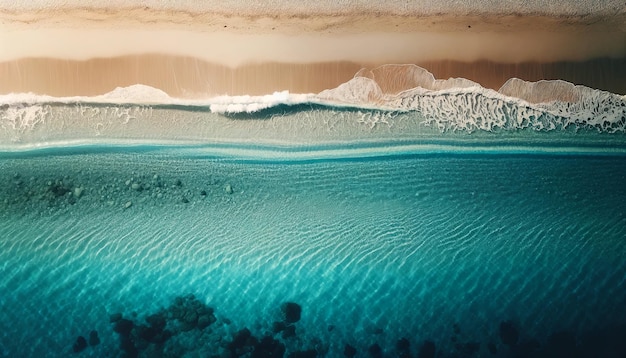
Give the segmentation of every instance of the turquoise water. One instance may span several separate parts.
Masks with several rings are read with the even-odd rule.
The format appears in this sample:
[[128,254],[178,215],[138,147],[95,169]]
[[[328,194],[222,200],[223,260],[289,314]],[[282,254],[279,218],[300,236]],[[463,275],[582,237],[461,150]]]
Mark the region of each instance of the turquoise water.
[[[552,333],[570,331],[579,348],[590,344],[589,335],[610,336],[626,323],[626,158],[619,153],[611,156],[489,153],[400,153],[389,156],[320,159],[313,153],[304,160],[244,160],[216,155],[203,148],[92,147],[61,152],[52,149],[0,156],[0,357],[62,357],[70,355],[77,338],[97,330],[100,342],[75,356],[121,357],[120,338],[109,316],[119,312],[139,326],[147,316],[173,305],[177,297],[189,295],[214,309],[216,321],[206,328],[183,331],[175,320],[167,320],[174,337],[161,344],[141,342],[135,331],[132,336],[140,356],[224,356],[238,332],[245,327],[258,338],[268,335],[285,345],[287,354],[314,348],[319,356],[342,357],[346,343],[355,348],[359,357],[373,356],[367,349],[378,343],[384,356],[398,356],[397,340],[407,337],[414,357],[427,339],[435,344],[438,357],[492,356],[505,358],[521,351],[522,342],[536,341],[539,347],[530,354],[548,356]],[[301,319],[295,323],[295,338],[273,332],[275,321],[282,321],[281,304],[293,301],[302,307]],[[519,343],[511,348],[501,338],[500,325],[509,320],[519,333]],[[609,356],[625,347],[602,341],[607,344],[593,346],[599,356]],[[469,343],[480,344],[473,353]]]

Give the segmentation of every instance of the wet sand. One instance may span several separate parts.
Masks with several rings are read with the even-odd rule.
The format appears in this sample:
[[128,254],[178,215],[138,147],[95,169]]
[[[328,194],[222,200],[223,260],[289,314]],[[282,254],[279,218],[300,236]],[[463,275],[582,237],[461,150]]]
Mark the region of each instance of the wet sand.
[[[234,68],[188,57],[153,54],[94,59],[83,61],[37,58],[0,63],[0,93],[27,92],[57,96],[92,96],[109,92],[117,87],[124,87],[136,84],[143,84],[158,88],[175,97],[190,98],[204,98],[208,96],[224,94],[239,95],[244,94],[259,95],[281,90],[288,90],[293,93],[316,93],[329,88],[333,88],[349,80],[362,68],[374,68],[377,64],[344,61],[302,64],[280,63],[276,62],[246,65]],[[470,79],[488,88],[497,89],[510,78],[515,77],[533,81],[544,79],[563,79],[570,82],[621,94],[626,93],[626,59],[602,59],[579,62],[535,63],[507,64],[488,61],[464,62],[448,60],[416,63],[431,72],[438,78],[460,77]],[[388,83],[384,90],[392,92],[403,88]]]

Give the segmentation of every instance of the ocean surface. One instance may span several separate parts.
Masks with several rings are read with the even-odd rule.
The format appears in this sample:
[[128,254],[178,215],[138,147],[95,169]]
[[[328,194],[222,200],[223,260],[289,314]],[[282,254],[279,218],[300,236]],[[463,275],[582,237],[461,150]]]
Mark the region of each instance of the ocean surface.
[[0,357],[236,357],[345,357],[624,357],[626,328],[626,97],[560,82],[533,84],[512,81],[497,93],[462,80],[425,83],[390,95],[367,76],[357,76],[352,82],[319,94],[276,93],[261,97],[222,97],[203,100],[176,100],[157,90],[138,85],[93,98],[54,98],[30,94],[13,94],[0,97]]

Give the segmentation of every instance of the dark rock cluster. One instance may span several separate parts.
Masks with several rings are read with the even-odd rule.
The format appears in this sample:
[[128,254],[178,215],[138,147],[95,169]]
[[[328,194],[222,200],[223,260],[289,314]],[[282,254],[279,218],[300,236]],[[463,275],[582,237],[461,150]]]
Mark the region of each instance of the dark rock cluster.
[[48,180],[45,185],[43,190],[37,190],[37,188],[30,187],[29,191],[31,198],[37,198],[48,203],[48,206],[52,206],[60,204],[67,204],[72,205],[76,203],[78,199],[82,197],[84,191],[83,187],[72,183],[69,178],[65,177],[60,179]]
[[213,308],[209,307],[201,302],[192,295],[189,295],[184,297],[177,297],[174,302],[167,311],[162,312],[160,316],[157,315],[149,316],[152,320],[156,320],[155,316],[163,320],[162,322],[165,326],[165,318],[172,318],[178,325],[174,325],[175,329],[184,332],[194,329],[202,330],[216,322],[216,319]]
[[260,339],[254,336],[246,327],[236,333],[232,340],[226,345],[227,351],[222,355],[228,357],[240,357],[248,355],[252,357],[283,357],[286,349],[284,344],[270,336],[265,336]]
[[[191,295],[177,297],[171,306],[145,318],[145,322],[138,322],[119,313],[111,314],[109,321],[113,325],[113,329],[119,336],[119,347],[124,357],[155,356],[177,356],[180,352],[167,351],[167,343],[178,336],[193,331],[207,331],[217,320],[213,309]],[[319,349],[294,350],[287,352],[285,341],[296,337],[296,324],[301,318],[302,308],[299,304],[292,302],[285,302],[280,308],[282,320],[274,323],[272,332],[258,337],[245,327],[235,332],[232,336],[215,337],[213,349],[208,355],[212,357],[229,358],[241,357],[264,358],[280,357],[299,358],[316,357],[321,356]],[[222,319],[223,324],[229,323],[228,319]]]
[[145,322],[137,322],[124,317],[120,312],[110,316],[110,321],[113,325],[113,330],[119,335],[120,343],[119,347],[124,352],[126,357],[137,357],[141,351],[151,348],[151,351],[158,351],[162,349],[164,343],[177,334],[194,330],[203,330],[217,321],[212,308],[207,306],[192,295],[188,295],[184,297],[177,297],[171,306],[145,318]]
[[235,186],[224,179],[211,178],[201,183],[189,184],[176,176],[170,175],[165,177],[155,174],[131,172],[125,173],[120,177],[111,177],[109,173],[93,172],[89,170],[74,171],[70,170],[62,174],[51,176],[48,171],[40,172],[34,169],[31,175],[25,176],[17,172],[13,173],[0,172],[0,178],[6,185],[0,187],[0,213],[4,211],[11,213],[22,211],[31,213],[36,212],[47,214],[79,207],[96,209],[115,208],[126,210],[140,206],[144,207],[170,205],[194,205],[209,204],[218,200],[230,201],[237,192]]
[[301,306],[296,303],[290,302],[286,302],[281,305],[281,311],[282,321],[277,321],[273,323],[272,331],[276,334],[281,334],[282,338],[285,339],[291,338],[296,336],[296,330],[295,323],[299,321],[301,317]]
[[87,347],[87,341],[83,336],[79,336],[76,340],[72,347],[73,351],[73,352],[78,353],[84,351]]
[[[238,330],[220,329],[231,324],[227,318],[217,319],[212,308],[191,295],[177,297],[169,307],[147,316],[142,320],[136,320],[137,314],[133,314],[130,318],[120,313],[111,314],[109,321],[119,337],[119,347],[122,357],[176,357],[192,352],[198,356],[221,358],[272,358],[277,357],[300,358],[331,356],[336,357],[380,357],[419,358],[452,357],[461,358],[484,357],[537,358],[579,358],[626,357],[626,324],[578,335],[568,331],[556,332],[540,340],[525,335],[514,321],[508,320],[495,325],[492,332],[499,340],[482,343],[466,339],[459,324],[453,324],[450,343],[442,342],[436,344],[434,340],[419,340],[413,349],[412,344],[417,337],[402,337],[396,341],[395,347],[385,347],[374,341],[370,346],[356,346],[346,343],[334,347],[344,347],[340,352],[329,351],[329,345],[314,337],[311,342],[305,342],[298,334],[297,326],[302,316],[302,306],[294,302],[284,302],[279,309],[279,319],[266,329],[258,327],[261,334],[255,335],[247,326]],[[79,353],[101,343],[97,331],[90,331],[88,338],[79,336],[72,345],[72,352]],[[328,327],[329,333],[335,329],[333,325]],[[376,338],[381,334],[370,333]],[[176,343],[177,339],[186,343]]]

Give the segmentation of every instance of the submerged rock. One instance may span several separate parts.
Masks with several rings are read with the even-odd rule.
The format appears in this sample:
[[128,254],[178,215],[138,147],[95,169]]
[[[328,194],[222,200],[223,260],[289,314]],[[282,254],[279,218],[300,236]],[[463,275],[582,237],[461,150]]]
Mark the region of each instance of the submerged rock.
[[179,329],[184,332],[190,331],[197,327],[201,331],[217,321],[217,320],[213,313],[213,309],[194,297],[193,295],[186,295],[188,296],[175,298],[175,302],[166,310],[163,313],[163,317],[166,317],[177,320],[180,324]]
[[291,302],[287,302],[280,306],[283,314],[283,318],[286,323],[295,323],[299,321],[301,317],[301,307],[299,304]]
[[48,189],[55,197],[61,197],[65,195],[71,191],[68,187],[64,186],[63,182],[61,181],[57,181],[53,183],[49,183],[51,184]]
[[201,330],[209,326],[215,322],[216,318],[212,315],[202,315],[198,317],[197,326],[197,328]]
[[188,310],[182,318],[182,321],[188,324],[194,325],[197,323],[198,317],[197,313],[196,312],[192,310]]
[[285,352],[285,345],[269,336],[265,336],[258,343],[254,348],[251,357],[256,358],[279,357],[283,357]]
[[118,321],[114,324],[113,330],[122,336],[130,336],[132,330],[134,326],[134,325],[133,321],[126,319],[123,318]]
[[84,189],[81,187],[75,187],[73,193],[74,197],[79,198],[83,195]]
[[253,351],[255,346],[258,344],[256,337],[252,336],[251,332],[246,328],[244,328],[236,333],[232,341],[233,342],[228,343],[226,347],[230,352],[236,356],[239,356]]
[[161,333],[160,330],[157,329],[153,327],[143,326],[145,325],[140,325],[135,328],[136,334],[137,336],[145,341],[149,342],[153,342],[157,336]]
[[224,188],[224,190],[227,194],[231,194],[233,193],[233,189],[231,185],[230,184],[226,184]]
[[88,346],[87,341],[83,336],[79,336],[74,343],[72,348],[74,353],[78,353],[84,351]]

